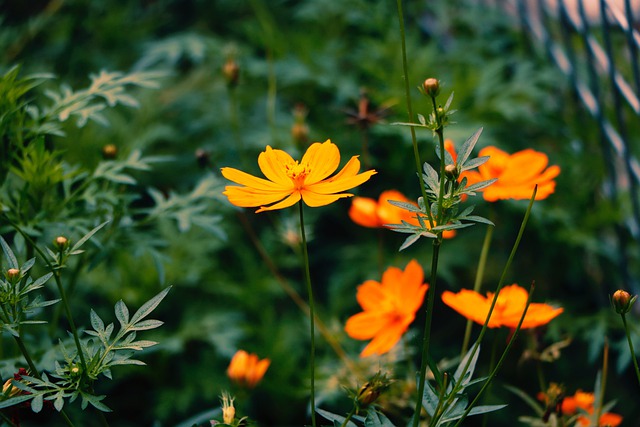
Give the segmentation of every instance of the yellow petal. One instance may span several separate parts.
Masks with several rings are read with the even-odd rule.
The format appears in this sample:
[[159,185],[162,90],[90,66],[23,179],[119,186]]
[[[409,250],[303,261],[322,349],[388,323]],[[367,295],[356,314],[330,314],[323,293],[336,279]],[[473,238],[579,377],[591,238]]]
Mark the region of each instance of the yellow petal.
[[241,207],[255,207],[270,204],[278,201],[289,195],[289,191],[265,191],[257,190],[252,188],[235,186],[227,186],[223,193],[233,205]]
[[301,196],[299,192],[296,191],[280,202],[270,206],[263,206],[255,212],[260,214],[260,212],[273,210],[282,209],[293,205],[300,200]]
[[227,179],[238,184],[244,185],[255,189],[269,191],[281,191],[289,187],[279,184],[260,178],[254,176],[234,168],[225,167],[221,169],[222,175]]
[[281,150],[273,149],[269,146],[267,146],[265,151],[260,154],[258,158],[258,163],[261,170],[268,179],[282,186],[289,188],[293,188],[293,181],[287,176],[286,172],[285,165],[294,163],[293,158],[287,153]]
[[329,139],[323,143],[313,143],[308,149],[301,160],[301,164],[307,164],[310,171],[305,180],[305,184],[310,185],[318,182],[326,178],[338,168],[340,161],[340,156],[339,149]]
[[370,179],[370,177],[376,173],[376,171],[372,170],[357,174],[360,168],[360,162],[354,155],[350,160],[338,174],[331,178],[314,184],[306,185],[305,186],[308,190],[320,194],[330,194],[342,192],[360,185]]

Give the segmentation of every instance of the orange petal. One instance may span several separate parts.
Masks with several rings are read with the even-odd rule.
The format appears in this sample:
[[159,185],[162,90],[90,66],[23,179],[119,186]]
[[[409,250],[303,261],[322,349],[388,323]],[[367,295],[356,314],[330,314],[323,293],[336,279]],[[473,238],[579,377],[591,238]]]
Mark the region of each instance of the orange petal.
[[379,282],[372,280],[367,280],[357,288],[356,299],[364,311],[382,311],[387,309],[389,307],[381,307],[382,302],[386,300],[386,295]]
[[388,325],[388,317],[384,314],[366,311],[355,314],[348,319],[345,325],[345,332],[352,338],[362,340],[369,339],[373,337]]
[[363,350],[360,355],[362,357],[366,357],[374,354],[381,355],[386,353],[394,347],[398,342],[407,328],[406,326],[399,322],[394,322],[389,324],[378,333],[373,339]]
[[377,209],[378,205],[374,199],[362,197],[354,197],[348,213],[352,221],[362,226],[367,227],[376,228],[382,226],[382,224],[377,215]]
[[301,161],[301,164],[307,164],[310,171],[305,180],[306,185],[312,185],[326,178],[338,168],[340,161],[340,155],[338,147],[329,140],[322,143],[314,143],[308,148]]
[[318,207],[327,205],[332,203],[336,201],[341,198],[350,197],[354,195],[348,193],[334,194],[318,194],[314,192],[307,189],[301,190],[303,200],[308,206],[313,207]]
[[533,181],[535,182],[535,178],[544,170],[548,163],[548,158],[546,154],[529,149],[527,149],[515,153],[511,155],[508,161],[507,166],[501,175],[500,180],[503,185],[509,185],[513,183],[525,183]]
[[[484,324],[486,318],[489,312],[490,302],[488,299],[474,291],[463,289],[459,292],[455,293],[448,291],[443,292],[442,297],[442,301],[447,305],[465,317],[480,324]],[[496,317],[495,310],[487,326],[492,328],[501,326],[499,321]]]

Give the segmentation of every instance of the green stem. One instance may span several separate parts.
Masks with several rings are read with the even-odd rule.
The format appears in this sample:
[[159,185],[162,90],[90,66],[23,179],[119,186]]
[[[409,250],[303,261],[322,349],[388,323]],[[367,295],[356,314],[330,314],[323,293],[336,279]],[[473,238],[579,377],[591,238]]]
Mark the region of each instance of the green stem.
[[[406,42],[403,12],[402,4],[402,0],[397,0],[397,5],[399,25],[401,40],[402,60],[405,91],[405,95],[407,106],[407,110],[409,118],[409,122],[413,123],[413,113],[411,101],[409,81],[406,48]],[[434,228],[434,221],[431,213],[425,186],[424,181],[422,178],[422,163],[420,159],[419,151],[414,127],[410,126],[416,169],[419,177],[419,181],[421,192],[426,208],[426,212],[429,222],[430,228]]]
[[309,299],[310,331],[311,344],[310,347],[310,383],[311,393],[310,397],[311,401],[311,410],[312,426],[316,427],[315,414],[316,406],[315,405],[315,330],[314,326],[315,310],[315,306],[313,296],[313,291],[311,282],[309,261],[307,243],[304,224],[303,205],[302,200],[299,203],[299,213],[301,234],[305,273],[307,288]]
[[438,210],[437,214],[436,225],[442,225],[444,216],[443,202],[445,191],[445,155],[443,129],[442,119],[437,110],[436,100],[436,96],[431,96],[432,104],[437,127],[436,132],[438,137],[440,158],[440,186],[438,196]]
[[348,423],[355,413],[357,409],[357,404],[354,404],[354,405],[351,411],[350,411],[345,419],[341,425],[341,427],[347,427]]
[[630,331],[626,320],[625,313],[621,313],[621,315],[626,336],[634,366],[635,372],[640,386],[640,368],[639,370],[637,359],[635,354],[632,339],[631,341]]
[[434,302],[437,277],[437,272],[440,246],[441,240],[436,238],[433,242],[433,247],[431,267],[431,275],[429,287],[427,293],[427,305],[421,357],[421,364],[418,382],[418,389],[412,427],[417,427],[419,423],[422,406],[422,397],[424,393],[426,378],[426,373],[429,355],[430,335]]
[[600,384],[599,397],[597,404],[596,415],[595,419],[596,424],[599,424],[598,419],[599,421],[602,414],[602,409],[604,401],[604,397],[608,372],[608,349],[609,351],[608,341],[605,340],[605,343],[603,353],[603,364],[601,380]]
[[[473,291],[479,292],[480,290],[490,246],[494,227],[492,226],[488,226],[483,243],[475,278]],[[467,353],[470,339],[473,321],[471,319],[467,319],[461,354],[461,358]]]
[[11,221],[8,222],[15,228],[17,232],[21,234],[29,244],[31,244],[40,257],[44,260],[51,272],[53,272],[53,276],[55,281],[63,303],[69,324],[78,352],[83,372],[86,372],[86,363],[80,342],[76,326],[72,316],[65,290],[62,284],[59,272],[51,263],[44,252],[39,248],[31,237],[27,234],[16,224]]

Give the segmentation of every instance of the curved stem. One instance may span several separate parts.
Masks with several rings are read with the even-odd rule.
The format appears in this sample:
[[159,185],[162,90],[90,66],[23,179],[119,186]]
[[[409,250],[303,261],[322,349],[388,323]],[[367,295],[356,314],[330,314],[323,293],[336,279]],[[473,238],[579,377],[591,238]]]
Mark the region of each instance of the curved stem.
[[[493,226],[487,226],[487,230],[485,235],[474,282],[474,286],[473,290],[476,292],[480,291],[481,286],[491,241],[494,228]],[[470,319],[467,320],[461,353],[462,358],[467,352],[470,339],[473,321]]]
[[354,406],[345,419],[341,425],[341,427],[347,427],[348,423],[355,413],[357,409],[357,405],[355,403]]
[[626,320],[625,313],[621,313],[624,328],[631,354],[631,357],[633,361],[635,372],[640,386],[640,368],[639,370],[637,359],[635,354],[632,339],[631,341],[630,331]]
[[300,200],[299,206],[300,229],[301,233],[304,264],[305,275],[309,300],[310,330],[311,345],[310,346],[310,386],[311,392],[310,396],[311,402],[311,412],[312,426],[316,427],[315,414],[315,330],[314,326],[315,310],[315,306],[313,296],[313,292],[310,275],[310,270],[307,243],[304,224],[303,204]]

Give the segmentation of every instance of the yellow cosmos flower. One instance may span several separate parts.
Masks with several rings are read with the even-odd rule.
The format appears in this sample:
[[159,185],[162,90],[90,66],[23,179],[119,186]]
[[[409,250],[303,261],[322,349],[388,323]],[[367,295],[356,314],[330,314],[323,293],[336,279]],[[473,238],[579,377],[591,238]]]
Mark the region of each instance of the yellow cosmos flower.
[[373,170],[359,173],[360,163],[357,156],[352,157],[339,173],[329,177],[339,167],[340,155],[338,147],[329,140],[322,143],[316,142],[309,147],[299,163],[286,152],[267,146],[265,151],[258,156],[259,167],[267,179],[259,178],[239,170],[227,167],[221,169],[222,175],[229,180],[243,186],[226,186],[224,193],[232,204],[241,207],[260,207],[255,213],[289,207],[301,200],[310,207],[317,207],[327,205],[341,198],[353,196],[344,192],[365,182],[377,171]]

